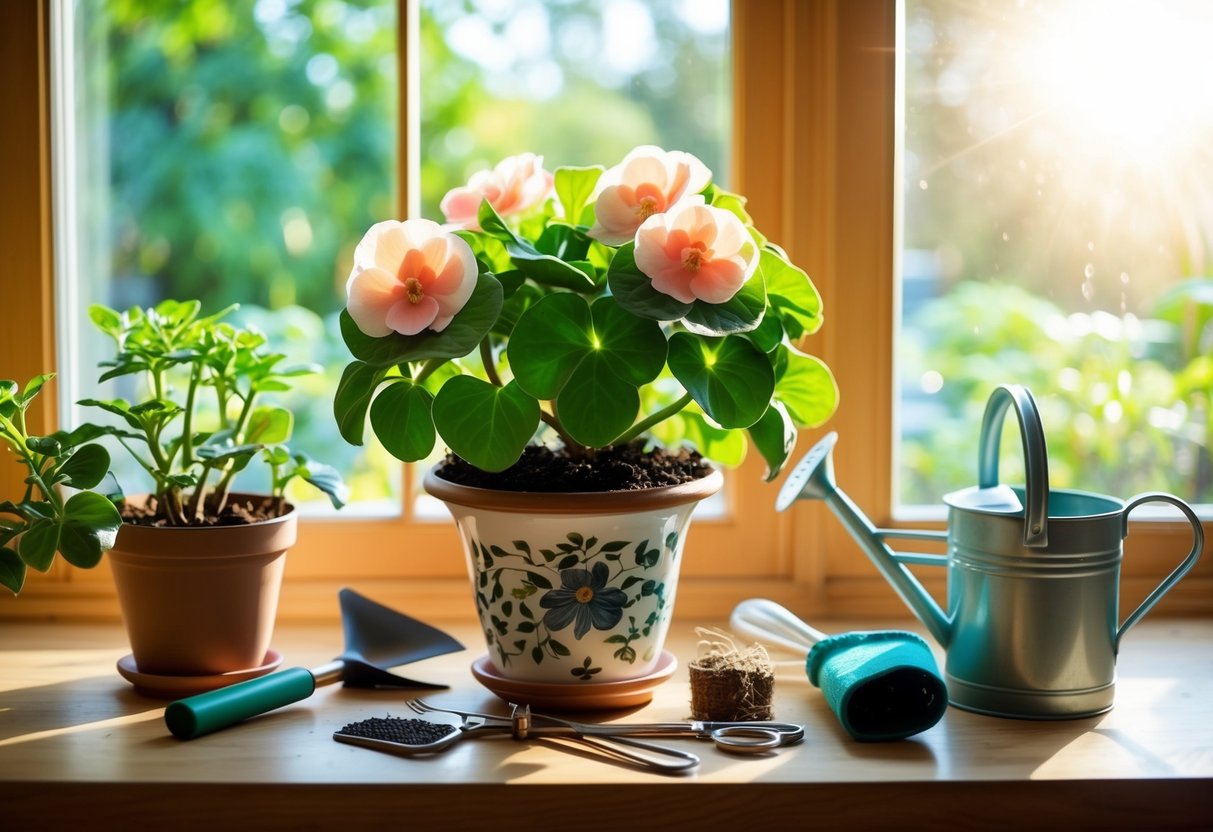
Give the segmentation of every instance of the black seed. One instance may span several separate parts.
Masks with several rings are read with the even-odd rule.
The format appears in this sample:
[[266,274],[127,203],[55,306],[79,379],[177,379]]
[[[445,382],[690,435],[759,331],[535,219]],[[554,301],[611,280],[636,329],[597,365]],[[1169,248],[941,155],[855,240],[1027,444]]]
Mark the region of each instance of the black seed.
[[415,718],[389,718],[373,718],[345,725],[339,733],[360,737],[390,741],[410,745],[425,745],[435,742],[456,730],[454,726]]

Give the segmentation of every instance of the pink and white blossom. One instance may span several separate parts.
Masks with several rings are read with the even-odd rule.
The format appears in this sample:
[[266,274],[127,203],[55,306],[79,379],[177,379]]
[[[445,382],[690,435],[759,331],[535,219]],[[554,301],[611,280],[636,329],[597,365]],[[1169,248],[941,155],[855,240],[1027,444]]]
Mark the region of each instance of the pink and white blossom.
[[669,212],[650,216],[638,229],[635,236],[635,262],[640,271],[651,279],[653,288],[684,303],[699,300],[714,304],[726,302],[734,296],[757,269],[760,251],[743,223],[730,211],[700,204],[685,204]]
[[617,246],[633,239],[638,228],[651,216],[671,210],[675,205],[688,200],[702,203],[702,197],[696,196],[711,182],[711,171],[694,155],[679,151],[667,152],[656,146],[647,145],[634,148],[620,164],[604,172],[598,183],[595,210],[596,220],[588,235],[607,245]]
[[412,219],[404,221],[386,221],[375,224],[367,232],[355,250],[353,269],[347,283],[347,310],[361,332],[372,337],[382,337],[394,332],[413,336],[427,329],[440,333],[468,301],[476,284],[478,265],[470,246],[462,239],[430,220]]
[[500,216],[505,217],[522,213],[543,202],[552,193],[554,178],[553,174],[543,168],[543,157],[530,152],[508,157],[499,162],[492,170],[483,170],[473,174],[467,185],[451,189],[442,199],[440,207],[449,224],[464,229],[479,230],[478,211],[483,200],[487,199]]

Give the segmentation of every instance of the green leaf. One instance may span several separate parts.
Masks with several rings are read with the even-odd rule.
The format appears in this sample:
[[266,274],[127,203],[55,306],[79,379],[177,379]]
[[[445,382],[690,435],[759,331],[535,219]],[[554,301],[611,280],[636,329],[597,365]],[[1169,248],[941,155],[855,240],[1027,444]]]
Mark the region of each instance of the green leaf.
[[24,583],[26,572],[26,565],[15,550],[5,547],[0,549],[0,584],[6,587],[15,595],[20,593]]
[[768,357],[743,336],[729,336],[725,338],[708,338],[680,331],[670,338],[668,363],[672,373],[703,409],[716,423],[725,428],[744,428],[756,422],[768,407],[775,388],[774,371]]
[[705,457],[724,466],[734,467],[743,463],[747,450],[747,446],[744,432],[734,429],[723,429],[709,423],[703,416],[696,412],[683,411],[681,415],[685,428],[686,439]]
[[514,233],[486,199],[482,201],[478,214],[478,221],[483,231],[501,241],[515,266],[529,278],[540,284],[582,292],[592,292],[596,289],[595,269],[586,261],[568,262],[550,254],[543,253],[528,241]]
[[711,304],[696,299],[684,320],[687,329],[700,335],[719,336],[752,331],[761,324],[767,304],[766,291],[761,273],[756,271],[730,300],[720,304]]
[[117,311],[99,304],[92,304],[88,310],[88,315],[93,324],[102,332],[114,336],[119,335],[123,329],[122,317]]
[[604,447],[617,438],[633,424],[639,410],[640,399],[636,386],[619,377],[611,355],[591,352],[578,366],[556,398],[557,409],[561,422],[572,437],[582,444],[592,447]]
[[465,356],[477,348],[481,339],[490,331],[502,308],[503,297],[501,285],[492,274],[482,273],[478,276],[476,286],[466,305],[439,334],[428,329],[411,337],[395,333],[379,338],[370,337],[361,332],[345,309],[340,313],[340,326],[343,339],[354,357],[377,368],[433,358],[455,358]]
[[781,472],[795,446],[797,435],[796,427],[784,404],[776,400],[757,422],[748,428],[749,436],[767,464],[765,482],[773,481]]
[[786,405],[788,413],[798,427],[816,427],[827,421],[837,408],[838,400],[838,388],[831,371],[820,359],[785,346],[787,366],[776,386],[775,397]]
[[769,248],[765,248],[761,253],[759,270],[764,278],[770,305],[780,317],[789,336],[794,340],[817,331],[823,323],[821,298],[816,288],[806,273]]
[[139,431],[143,431],[143,423],[136,414],[132,414],[130,406],[126,401],[120,399],[108,400],[109,401],[87,398],[76,402],[82,406],[96,407],[108,412],[120,416],[129,425]]
[[353,361],[345,367],[334,397],[334,414],[341,436],[351,445],[359,446],[363,444],[366,416],[376,389],[386,376],[389,368],[376,367],[361,361]]
[[26,531],[19,541],[18,551],[23,561],[32,568],[45,572],[49,569],[59,545],[60,525],[53,520],[42,519],[34,522]]
[[594,190],[597,183],[604,170],[603,166],[577,167],[557,167],[554,173],[554,188],[566,218],[572,223],[577,223]]
[[72,496],[65,505],[59,549],[68,563],[81,568],[91,568],[99,562],[102,552],[112,548],[118,530],[122,523],[121,516],[115,507],[108,499],[94,492],[81,492]]
[[337,469],[332,466],[313,460],[305,454],[299,453],[293,457],[298,466],[298,473],[305,481],[318,489],[328,496],[335,510],[343,507],[348,499],[348,489]]
[[29,380],[21,394],[15,397],[22,409],[25,409],[46,383],[55,377],[54,373],[38,375]]
[[84,489],[92,488],[99,484],[108,471],[110,463],[109,453],[103,446],[94,444],[78,447],[60,468],[60,474],[65,477],[64,484],[73,488]]
[[681,319],[693,310],[693,304],[684,303],[653,288],[651,279],[636,267],[634,256],[634,243],[628,242],[619,248],[611,261],[607,276],[608,286],[619,305],[632,314],[657,321],[672,321]]
[[[655,379],[665,364],[666,344],[664,335],[655,321],[635,316],[622,309],[609,297],[600,298],[591,306],[580,296],[569,293],[556,293],[543,298],[519,318],[509,344],[510,365],[520,386],[538,399],[556,399],[584,365],[587,376],[577,384],[582,391],[590,381],[610,375],[616,379],[606,381],[615,391],[620,389],[619,381],[633,388]],[[629,396],[628,407],[632,407],[633,396]]]
[[436,434],[432,412],[434,396],[422,386],[405,379],[393,382],[381,390],[370,407],[370,421],[375,434],[388,452],[401,461],[412,462],[426,458],[435,446]]
[[461,376],[450,380],[441,388],[433,403],[433,418],[438,432],[453,452],[475,466],[487,471],[499,471],[507,468],[517,460],[539,425],[540,411],[538,402],[513,381],[500,388],[472,376]]
[[244,433],[245,444],[257,444],[268,445],[286,442],[290,439],[293,428],[293,413],[282,406],[263,406],[255,409],[249,416]]

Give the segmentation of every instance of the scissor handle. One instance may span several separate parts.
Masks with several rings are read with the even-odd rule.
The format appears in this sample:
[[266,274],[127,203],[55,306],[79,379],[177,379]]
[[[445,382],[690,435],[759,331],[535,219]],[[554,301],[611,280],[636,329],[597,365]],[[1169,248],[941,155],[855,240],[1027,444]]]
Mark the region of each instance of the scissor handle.
[[710,736],[719,749],[727,752],[740,754],[753,753],[761,753],[779,747],[784,744],[783,736],[775,729],[754,727],[747,725],[738,725],[718,728],[711,731]]

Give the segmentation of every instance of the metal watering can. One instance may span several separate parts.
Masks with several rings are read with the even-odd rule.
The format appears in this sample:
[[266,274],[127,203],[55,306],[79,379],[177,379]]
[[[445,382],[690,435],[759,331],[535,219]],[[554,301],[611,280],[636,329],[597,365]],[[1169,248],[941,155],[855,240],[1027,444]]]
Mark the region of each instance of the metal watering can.
[[[946,495],[948,531],[878,530],[835,483],[831,455],[838,434],[828,434],[798,463],[778,495],[777,508],[783,511],[800,498],[824,500],[910,608],[946,650],[946,681],[951,705],[996,716],[1043,719],[1075,718],[1101,713],[1112,708],[1116,657],[1121,639],[1197,562],[1205,540],[1199,519],[1184,501],[1167,493],[1144,493],[1125,501],[1106,495],[1049,487],[1045,437],[1035,401],[1026,386],[1004,385],[995,390],[988,401],[979,438],[979,485]],[[1185,559],[1118,625],[1119,572],[1130,511],[1149,501],[1174,504],[1192,524],[1193,544]],[[1026,466],[1026,488],[1000,485],[998,467],[1002,423],[1009,407],[1018,417]],[[912,573],[908,565],[948,566],[947,612],[943,611]],[[892,538],[948,541],[948,555],[895,552],[885,541]]]

